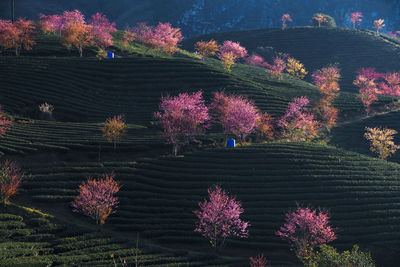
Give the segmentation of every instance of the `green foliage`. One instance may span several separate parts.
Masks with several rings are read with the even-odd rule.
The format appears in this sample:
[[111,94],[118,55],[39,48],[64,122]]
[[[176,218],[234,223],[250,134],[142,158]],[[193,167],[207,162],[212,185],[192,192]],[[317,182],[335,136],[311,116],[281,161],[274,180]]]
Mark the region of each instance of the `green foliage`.
[[369,267],[375,267],[375,264],[369,252],[364,252],[360,250],[358,245],[354,245],[351,251],[345,251],[341,253],[337,251],[334,247],[327,245],[322,245],[315,249],[310,248],[308,251],[309,254],[304,258],[303,257],[302,261],[306,267],[352,267],[356,266]]
[[[335,27],[337,26],[334,18],[326,14],[321,13],[317,13],[313,15],[313,18],[317,16],[318,15],[322,15],[327,21],[328,22],[321,23],[321,27]],[[317,27],[319,25],[317,21],[315,19],[311,19],[311,26]]]

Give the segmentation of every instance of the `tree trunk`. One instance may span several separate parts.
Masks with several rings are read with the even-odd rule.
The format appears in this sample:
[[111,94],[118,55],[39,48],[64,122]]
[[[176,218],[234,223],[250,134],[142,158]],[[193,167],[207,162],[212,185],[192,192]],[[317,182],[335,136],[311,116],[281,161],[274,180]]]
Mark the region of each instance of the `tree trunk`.
[[83,57],[83,49],[81,46],[79,49],[80,57]]
[[179,147],[179,145],[177,144],[173,144],[173,155],[176,157],[178,153]]
[[19,56],[19,51],[17,47],[16,46],[15,51],[16,56]]
[[116,151],[116,140],[114,140],[114,154]]

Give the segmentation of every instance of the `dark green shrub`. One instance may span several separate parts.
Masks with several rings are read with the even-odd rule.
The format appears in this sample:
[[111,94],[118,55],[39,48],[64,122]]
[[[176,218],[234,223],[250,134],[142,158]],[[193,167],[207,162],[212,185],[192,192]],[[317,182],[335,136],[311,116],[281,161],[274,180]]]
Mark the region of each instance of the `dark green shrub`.
[[337,26],[334,18],[328,15],[321,13],[317,13],[315,14],[314,14],[312,19],[311,20],[311,25],[315,27],[318,27],[319,25],[318,21],[314,19],[317,15],[321,15],[325,17],[327,21],[328,22],[325,22],[321,23],[321,27],[335,27]]

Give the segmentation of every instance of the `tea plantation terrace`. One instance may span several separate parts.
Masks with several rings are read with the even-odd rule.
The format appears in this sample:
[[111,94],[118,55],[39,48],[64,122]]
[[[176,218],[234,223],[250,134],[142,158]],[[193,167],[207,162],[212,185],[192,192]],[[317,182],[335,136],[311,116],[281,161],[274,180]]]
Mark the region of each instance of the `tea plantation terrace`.
[[243,219],[251,221],[250,238],[232,242],[228,245],[236,248],[269,251],[288,251],[288,245],[273,234],[284,221],[285,212],[296,207],[296,203],[329,209],[332,215],[332,224],[340,229],[338,241],[333,242],[335,246],[346,249],[356,243],[371,248],[376,245],[399,244],[400,227],[398,223],[400,202],[400,165],[323,145],[290,143],[273,143],[232,149],[211,149],[200,152],[190,153],[178,158],[162,157],[155,159],[144,159],[134,163],[62,163],[54,165],[34,165],[25,167],[32,173],[32,177],[23,184],[23,192],[30,195],[33,201],[69,203],[77,193],[78,186],[85,176],[115,171],[117,180],[124,184],[119,194],[121,203],[117,213],[109,219],[110,225],[121,231],[139,231],[147,238],[162,243],[175,243],[179,246],[192,245],[207,246],[207,242],[200,235],[193,232],[195,217],[192,211],[197,209],[197,203],[206,197],[206,188],[217,183],[241,200],[245,211]]

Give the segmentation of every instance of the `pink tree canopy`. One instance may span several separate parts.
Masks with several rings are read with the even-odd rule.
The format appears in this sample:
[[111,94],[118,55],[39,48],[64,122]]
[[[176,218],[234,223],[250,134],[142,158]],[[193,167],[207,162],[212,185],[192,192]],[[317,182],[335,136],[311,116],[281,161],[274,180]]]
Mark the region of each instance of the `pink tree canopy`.
[[305,252],[304,250],[309,246],[313,246],[325,244],[337,239],[337,236],[334,229],[330,225],[330,218],[327,212],[319,211],[308,208],[304,208],[298,207],[296,211],[289,212],[286,214],[285,223],[275,234],[288,241],[295,247],[298,256]]
[[2,112],[1,107],[0,105],[0,138],[9,130],[11,129],[12,123],[9,119],[8,120]]
[[281,20],[282,24],[282,28],[283,30],[287,28],[287,22],[293,22],[292,18],[291,18],[290,14],[284,14],[283,16],[282,14]]
[[226,134],[232,134],[239,138],[241,142],[244,142],[246,137],[255,130],[259,117],[260,117],[259,112],[253,101],[251,101],[244,96],[236,95],[227,95],[222,92],[220,93],[215,93],[214,96],[211,107],[214,112],[217,122],[221,124]]
[[173,28],[170,23],[160,23],[155,27],[149,26],[145,23],[139,23],[132,31],[134,34],[136,40],[154,49],[163,50],[167,53],[172,54],[176,52],[178,44],[183,40],[183,36],[179,28]]
[[218,186],[208,188],[208,195],[209,199],[198,203],[200,210],[194,211],[194,214],[199,218],[194,231],[202,234],[206,238],[210,240],[211,244],[214,248],[223,245],[226,239],[231,237],[248,238],[248,228],[251,224],[240,219],[240,215],[244,212],[240,202],[233,197],[229,196],[228,193],[223,190]]
[[90,177],[79,186],[80,190],[80,194],[76,196],[72,204],[73,210],[75,212],[79,212],[96,220],[96,224],[104,224],[107,217],[111,214],[116,212],[115,209],[119,203],[118,201],[118,197],[114,196],[120,189],[120,185],[114,180],[115,174],[107,174],[102,177],[98,179],[94,179],[90,178]]
[[384,77],[384,74],[379,73],[375,72],[375,69],[371,68],[363,68],[359,70],[356,79],[353,83],[355,85],[359,88],[359,92],[358,96],[365,107],[367,114],[371,111],[371,105],[378,100],[378,94],[380,93],[377,80]]
[[229,41],[229,40],[224,42],[221,49],[220,48],[220,53],[223,54],[228,53],[232,53],[234,56],[236,60],[241,58],[245,58],[246,57],[248,53],[246,49],[245,48],[241,46],[239,42],[237,42]]
[[273,59],[273,64],[265,63],[266,71],[267,73],[271,74],[271,76],[276,78],[280,78],[282,73],[286,68],[287,66],[287,61],[286,63],[287,57],[287,55],[283,57],[280,57],[278,56]]
[[253,54],[245,59],[245,64],[247,65],[259,67],[265,67],[267,63],[265,62],[264,58],[258,55],[254,54]]
[[360,25],[360,24],[362,21],[363,14],[360,12],[354,12],[350,14],[350,20],[353,25],[354,29],[355,28]]
[[210,118],[208,112],[208,108],[205,104],[202,94],[202,90],[194,93],[182,93],[174,97],[169,96],[161,98],[161,102],[159,107],[160,111],[154,113],[154,118],[161,124],[163,131],[163,135],[169,144],[173,144],[173,153],[177,155],[179,144],[185,144],[194,139],[195,135],[202,133],[203,129],[208,128],[208,122]]
[[304,141],[308,141],[314,139],[318,134],[317,130],[318,128],[318,122],[314,118],[314,114],[308,111],[306,107],[310,102],[308,98],[303,96],[304,97],[295,98],[294,101],[288,104],[288,108],[285,113],[283,117],[278,121],[278,126],[283,129],[283,137],[296,142]]
[[116,26],[115,28],[115,23],[110,23],[106,16],[100,13],[97,13],[93,15],[89,21],[89,25],[91,26],[91,32],[93,39],[93,43],[98,46],[104,50],[105,48],[113,45],[112,37],[112,33],[117,31]]

